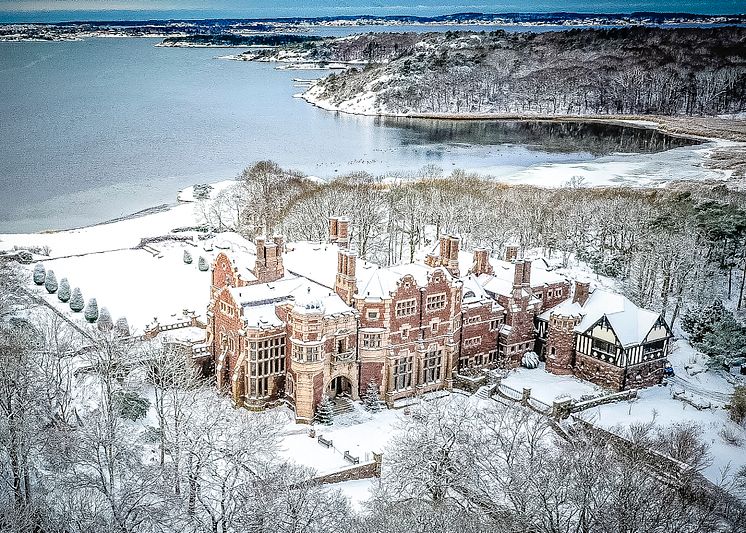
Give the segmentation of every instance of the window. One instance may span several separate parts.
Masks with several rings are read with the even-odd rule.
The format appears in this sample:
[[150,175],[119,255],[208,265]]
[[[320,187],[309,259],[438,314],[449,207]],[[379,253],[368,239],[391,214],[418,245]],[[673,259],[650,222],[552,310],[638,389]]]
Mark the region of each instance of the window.
[[543,299],[543,294],[542,292],[538,292],[536,293],[535,294],[536,298],[541,299]]
[[644,345],[643,350],[643,356],[645,360],[653,359],[663,357],[663,352],[665,345],[665,340],[660,340],[655,342],[649,343]]
[[250,384],[253,394],[257,397],[267,396],[271,391],[269,390],[270,376],[285,373],[285,337],[277,337],[269,339],[249,342],[249,350],[251,362],[251,370],[252,378]]
[[444,293],[428,296],[426,299],[426,307],[427,311],[435,311],[444,309],[446,305],[446,294]]
[[300,362],[313,362],[318,361],[320,356],[321,350],[321,346],[311,346],[293,345],[293,350],[292,354],[294,359]]
[[493,363],[497,361],[498,354],[498,350],[492,350],[488,352],[488,362]]
[[597,338],[593,338],[592,343],[592,355],[604,359],[609,358],[607,359],[616,358],[616,347],[615,345]]
[[464,348],[472,348],[478,346],[481,342],[481,336],[477,337],[475,337],[464,340],[463,344]]
[[428,351],[425,355],[423,362],[424,383],[434,383],[440,381],[442,360],[442,350],[438,349],[436,350]]
[[563,292],[562,288],[557,288],[555,292],[555,295],[559,297],[560,296],[564,293]]
[[491,319],[490,322],[490,331],[494,331],[498,329],[499,329],[501,320],[499,319]]
[[377,320],[379,317],[379,312],[376,308],[376,310],[368,310],[367,313],[367,318],[370,320]]
[[346,337],[345,339],[339,339],[337,342],[337,353],[343,353],[347,351],[346,348],[347,341]]
[[548,298],[552,298],[553,296],[553,291],[549,290],[547,292],[547,296]]
[[403,390],[412,387],[412,369],[413,365],[412,362],[413,358],[407,351],[403,351],[401,356],[395,361],[394,366],[393,379],[394,377],[394,390]]
[[439,322],[435,321],[434,320],[431,324],[431,331],[433,334],[437,334],[438,332]]
[[409,325],[403,325],[400,331],[401,331],[401,338],[404,339],[408,339],[409,335],[409,331],[410,329]]
[[416,310],[416,299],[408,299],[396,303],[396,316],[399,317],[409,316],[415,314]]
[[480,318],[479,316],[471,316],[473,317],[468,317],[464,319],[464,325],[470,325],[479,322]]
[[380,348],[382,343],[382,333],[362,333],[362,346],[365,348]]
[[225,302],[221,301],[220,304],[220,309],[221,311],[229,316],[234,316],[234,310],[233,306]]

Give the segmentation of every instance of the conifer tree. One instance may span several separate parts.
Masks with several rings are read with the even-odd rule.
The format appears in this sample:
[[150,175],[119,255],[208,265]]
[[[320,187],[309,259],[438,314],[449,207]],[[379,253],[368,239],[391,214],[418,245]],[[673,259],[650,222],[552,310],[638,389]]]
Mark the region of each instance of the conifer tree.
[[69,305],[72,311],[79,312],[83,310],[84,306],[84,299],[81,290],[77,287],[73,289],[71,297],[69,301]]
[[55,274],[53,270],[49,270],[46,274],[45,281],[45,287],[49,294],[55,293],[58,289],[58,285]]
[[363,400],[363,402],[365,409],[371,412],[376,412],[380,411],[382,407],[380,398],[379,393],[379,389],[375,381],[371,380],[368,384]]
[[328,397],[325,394],[317,407],[315,419],[317,423],[328,426],[333,424],[334,413],[332,404]]
[[84,314],[85,319],[90,323],[95,323],[99,316],[98,306],[97,303],[96,298],[91,298],[88,302],[85,309]]
[[46,273],[45,269],[42,263],[37,263],[34,268],[33,275],[33,280],[36,285],[43,285],[45,281]]
[[209,270],[209,266],[206,260],[203,256],[200,256],[198,260],[198,266],[199,270],[205,272]]
[[66,277],[60,280],[59,286],[58,293],[57,291],[58,298],[61,302],[66,303],[70,300],[71,295],[71,291],[69,283]]
[[104,332],[110,332],[113,328],[113,323],[112,318],[107,308],[103,307],[100,312],[97,322],[98,329]]
[[127,337],[130,335],[130,331],[127,319],[124,317],[120,317],[117,321],[115,326],[116,334],[122,337]]
[[189,251],[188,250],[184,250],[183,258],[183,262],[186,264],[191,264],[193,261],[192,257]]

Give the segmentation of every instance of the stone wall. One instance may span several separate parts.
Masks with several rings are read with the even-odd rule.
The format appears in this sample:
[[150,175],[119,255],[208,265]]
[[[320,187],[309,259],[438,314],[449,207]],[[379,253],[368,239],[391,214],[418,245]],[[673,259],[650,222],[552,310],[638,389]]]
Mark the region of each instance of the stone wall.
[[315,477],[313,481],[323,484],[331,484],[354,480],[380,478],[381,474],[382,454],[373,453],[374,458],[373,462],[360,465],[356,465],[336,472]]

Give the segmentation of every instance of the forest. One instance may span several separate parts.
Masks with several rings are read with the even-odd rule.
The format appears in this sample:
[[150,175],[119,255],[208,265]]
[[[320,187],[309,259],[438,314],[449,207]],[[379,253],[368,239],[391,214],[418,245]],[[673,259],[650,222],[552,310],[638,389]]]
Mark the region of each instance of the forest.
[[[364,259],[384,265],[411,261],[420,248],[434,244],[434,237],[444,232],[459,234],[467,251],[481,245],[498,253],[507,243],[514,243],[566,266],[571,258],[586,262],[598,274],[617,279],[627,296],[640,306],[661,311],[671,326],[676,326],[684,313],[722,298],[728,308],[741,315],[746,309],[746,201],[743,191],[734,191],[723,185],[679,182],[665,189],[584,187],[582,179],[572,177],[558,189],[506,184],[456,169],[447,175],[440,167],[428,166],[413,174],[397,173],[380,177],[359,171],[322,184],[309,180],[300,173],[284,170],[272,162],[259,162],[244,171],[237,185],[221,192],[215,201],[199,203],[200,216],[212,230],[236,230],[250,238],[261,231],[283,233],[288,240],[325,240],[328,230],[326,221],[334,214],[350,217],[354,250]],[[741,354],[743,350],[736,345],[740,336],[725,337],[719,353]]]
[[363,112],[419,114],[447,114],[636,115],[713,115],[742,112],[746,107],[746,30],[738,27],[660,29],[656,28],[631,27],[620,29],[588,29],[538,33],[522,32],[449,32],[416,34],[368,34],[321,42],[295,49],[303,59],[311,61],[339,61],[365,64],[365,68],[351,68],[344,72],[331,74],[311,90],[315,98],[333,105],[345,104],[353,110],[356,99],[369,94],[375,95],[374,108],[357,110]]

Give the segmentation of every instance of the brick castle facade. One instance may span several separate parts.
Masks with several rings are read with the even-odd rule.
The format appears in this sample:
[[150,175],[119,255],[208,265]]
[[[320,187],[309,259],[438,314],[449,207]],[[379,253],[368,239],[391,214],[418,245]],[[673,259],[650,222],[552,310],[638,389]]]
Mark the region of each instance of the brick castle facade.
[[485,248],[476,248],[471,255],[461,250],[458,236],[442,236],[436,249],[421,262],[384,268],[361,260],[350,249],[350,221],[337,216],[330,220],[328,243],[285,243],[282,237],[256,239],[255,253],[219,253],[212,266],[211,300],[208,311],[207,340],[218,385],[230,393],[235,403],[258,410],[283,399],[294,407],[298,421],[310,422],[323,394],[332,397],[343,394],[357,400],[372,381],[389,407],[399,399],[452,387],[456,374],[473,374],[487,368],[516,367],[527,352],[535,352],[546,360],[545,370],[558,375],[571,374],[615,390],[652,385],[661,381],[671,332],[661,316],[637,307],[621,295],[590,288],[589,283],[572,283],[542,262],[520,258],[518,247],[508,246],[502,259],[493,259]]

